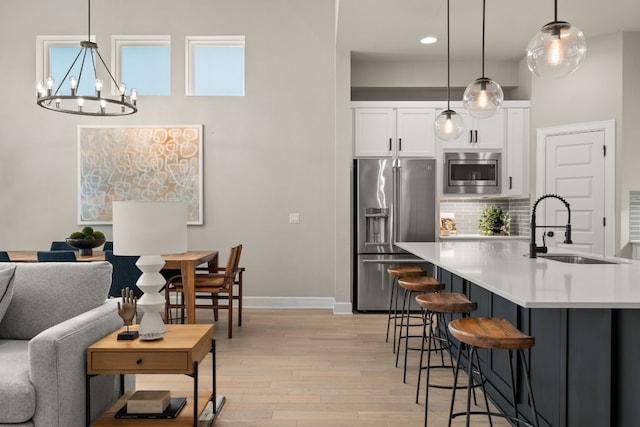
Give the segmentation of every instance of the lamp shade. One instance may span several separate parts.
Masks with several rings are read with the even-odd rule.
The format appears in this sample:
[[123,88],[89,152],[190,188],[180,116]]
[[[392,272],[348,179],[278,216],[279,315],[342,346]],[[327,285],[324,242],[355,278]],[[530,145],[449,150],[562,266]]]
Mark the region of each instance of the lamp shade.
[[187,252],[187,211],[186,204],[178,202],[154,201],[114,201],[113,206],[113,230],[114,254],[130,256],[153,255],[180,253]]
[[463,95],[463,105],[466,111],[472,116],[479,119],[484,119],[493,116],[501,106],[504,99],[503,91],[498,83],[489,78],[482,77],[475,80],[468,85]]
[[452,141],[458,138],[462,133],[464,125],[463,119],[459,114],[452,110],[449,109],[444,111],[436,118],[435,125],[435,133],[438,138],[444,141]]
[[544,26],[530,41],[527,48],[527,63],[530,70],[537,76],[544,79],[558,79],[569,76],[576,71],[586,56],[586,39],[581,30],[565,21],[555,21]]

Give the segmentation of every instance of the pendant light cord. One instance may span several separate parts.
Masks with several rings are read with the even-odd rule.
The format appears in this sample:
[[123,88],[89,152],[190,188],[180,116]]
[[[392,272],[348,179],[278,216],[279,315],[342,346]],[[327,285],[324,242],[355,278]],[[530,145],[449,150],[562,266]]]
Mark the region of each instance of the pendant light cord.
[[485,78],[485,18],[486,0],[483,0],[483,11],[482,32],[482,78]]
[[91,15],[91,11],[90,0],[88,0],[88,30],[87,41],[90,41],[91,39],[91,18],[90,20]]
[[554,3],[554,22],[557,22],[558,20],[558,5],[557,0],[555,0]]
[[450,12],[450,0],[447,0],[447,110],[450,110],[450,20],[449,16]]

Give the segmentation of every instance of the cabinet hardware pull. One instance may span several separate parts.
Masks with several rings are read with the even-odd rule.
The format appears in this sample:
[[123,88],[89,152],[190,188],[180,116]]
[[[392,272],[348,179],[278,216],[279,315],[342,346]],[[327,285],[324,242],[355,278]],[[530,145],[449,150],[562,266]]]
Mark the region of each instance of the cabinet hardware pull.
[[510,175],[509,180],[509,189],[511,190],[513,188],[512,183],[512,178]]
[[473,140],[473,130],[470,130],[469,133],[469,142],[471,143],[475,142]]
[[392,149],[392,138],[389,138],[389,151],[393,150]]
[[138,365],[142,363],[142,359],[137,359],[136,361],[136,365],[137,363]]
[[399,151],[402,151],[402,138],[399,138]]
[[474,132],[475,139],[474,137],[474,142],[477,143],[478,141],[478,132],[476,129]]

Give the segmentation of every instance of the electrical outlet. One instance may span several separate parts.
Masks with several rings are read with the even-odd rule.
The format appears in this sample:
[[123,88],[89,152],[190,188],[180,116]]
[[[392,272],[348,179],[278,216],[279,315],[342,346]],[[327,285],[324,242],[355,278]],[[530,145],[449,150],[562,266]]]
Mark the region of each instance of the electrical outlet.
[[289,213],[289,223],[292,224],[299,224],[300,222],[300,214],[298,213]]

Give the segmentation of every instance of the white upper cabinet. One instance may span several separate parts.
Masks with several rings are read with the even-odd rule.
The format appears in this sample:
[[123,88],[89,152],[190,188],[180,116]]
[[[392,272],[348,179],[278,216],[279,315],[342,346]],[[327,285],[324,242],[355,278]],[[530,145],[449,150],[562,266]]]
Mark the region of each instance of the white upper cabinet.
[[356,157],[435,157],[435,141],[434,130],[435,108],[354,108],[354,152]]
[[[470,150],[479,149],[504,149],[506,129],[505,109],[500,109],[491,117],[484,119],[476,119],[470,115],[460,107],[454,110],[463,118],[464,124],[464,128],[460,137],[452,141],[440,141],[442,148]],[[439,109],[438,114],[443,111]]]
[[511,108],[507,110],[507,136],[505,149],[506,153],[503,157],[504,165],[503,195],[510,196],[528,197],[530,192],[529,179],[529,132],[530,108]]
[[355,155],[358,157],[381,157],[392,156],[393,152],[395,133],[395,110],[391,108],[358,108],[354,110],[354,129]]
[[397,109],[397,128],[396,132],[397,140],[397,157],[435,157],[435,136],[434,131],[435,109],[413,108],[411,109]]

